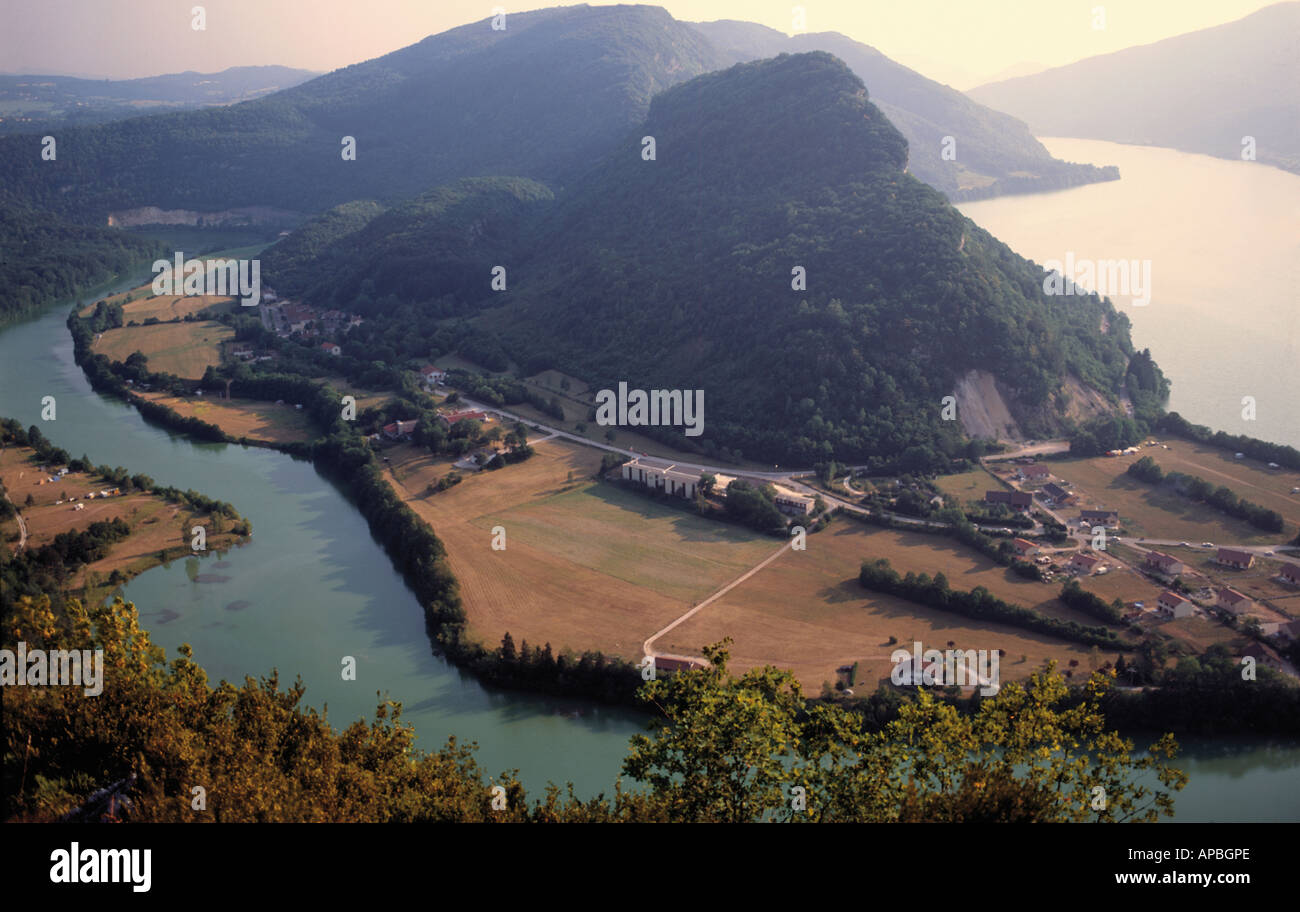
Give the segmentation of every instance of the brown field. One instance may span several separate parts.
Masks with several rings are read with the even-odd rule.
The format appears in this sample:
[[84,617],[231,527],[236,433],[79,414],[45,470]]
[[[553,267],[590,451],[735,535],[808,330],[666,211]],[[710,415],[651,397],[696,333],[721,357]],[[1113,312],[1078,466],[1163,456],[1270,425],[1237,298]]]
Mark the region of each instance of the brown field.
[[969,501],[982,501],[987,490],[1002,490],[1002,485],[983,468],[976,468],[968,472],[938,477],[935,481],[936,486],[944,496],[947,503],[954,505],[961,505]]
[[[861,661],[859,690],[866,693],[890,673],[890,653],[920,640],[926,648],[944,649],[951,640],[960,648],[1004,649],[999,673],[1007,680],[1025,677],[1048,659],[1055,659],[1064,671],[1072,659],[1078,662],[1074,675],[1088,672],[1091,649],[1008,626],[981,624],[956,615],[929,611],[917,605],[863,590],[856,580],[863,554],[887,556],[897,568],[926,567],[929,572],[949,566],[951,585],[966,589],[983,582],[1016,589],[1024,602],[1042,594],[1042,583],[997,581],[998,572],[976,566],[979,556],[951,554],[944,539],[911,535],[905,544],[892,530],[869,530],[845,519],[810,537],[806,552],[790,551],[655,643],[656,650],[697,656],[701,646],[730,636],[732,661],[737,671],[768,664],[791,669],[807,691],[817,692],[823,682],[836,680],[836,668]],[[1114,661],[1116,655],[1103,653],[1101,661]]]
[[256,441],[274,443],[307,442],[318,436],[320,432],[305,411],[294,409],[293,404],[277,405],[269,401],[240,399],[225,400],[208,395],[203,397],[179,397],[156,391],[138,393],[143,397],[167,406],[183,416],[196,418],[215,425],[234,437],[245,437]]
[[133,321],[139,324],[152,317],[164,322],[184,317],[190,314],[197,313],[216,305],[224,305],[223,311],[230,309],[234,301],[232,297],[220,296],[196,295],[198,296],[151,296],[135,300],[123,306],[124,321],[128,324]]
[[[193,524],[208,525],[208,520],[185,507],[139,491],[103,498],[97,493],[110,485],[103,477],[71,472],[56,483],[46,481],[50,474],[39,467],[30,448],[9,447],[0,453],[0,476],[12,501],[20,508],[28,529],[27,550],[32,550],[50,543],[58,533],[86,530],[92,523],[121,518],[131,526],[131,536],[116,544],[105,558],[82,567],[69,583],[74,590],[103,584],[115,569],[129,578],[160,563],[159,552],[170,549],[174,555],[189,551],[189,530]],[[234,535],[209,533],[207,543],[213,551],[234,545]],[[67,498],[74,496],[85,508],[79,511]],[[2,545],[10,552],[17,545],[6,538]],[[32,495],[33,505],[25,506],[26,496]],[[84,496],[93,491],[97,496],[91,501]],[[6,522],[7,533],[17,525]]]
[[351,395],[355,397],[358,414],[368,408],[381,406],[394,397],[391,392],[383,390],[371,390],[356,386],[344,377],[338,376],[325,376],[312,378],[316,382],[324,382],[337,392],[340,398],[345,395]]
[[[1070,481],[1081,502],[1062,511],[1067,518],[1076,518],[1080,508],[1102,508],[1119,510],[1125,534],[1152,538],[1185,540],[1197,543],[1205,539],[1221,544],[1264,544],[1294,537],[1300,514],[1300,500],[1277,492],[1300,482],[1294,473],[1272,475],[1242,466],[1223,462],[1215,449],[1196,454],[1191,444],[1175,440],[1170,451],[1146,447],[1137,455],[1053,462],[1053,473]],[[1154,486],[1127,475],[1125,470],[1142,455],[1150,455],[1164,470],[1192,473],[1216,484],[1226,484],[1239,496],[1280,512],[1289,523],[1283,535],[1268,533],[1204,504],[1195,503],[1164,486]],[[1263,474],[1272,486],[1272,490],[1246,482],[1246,477]],[[1231,475],[1224,469],[1235,469],[1238,475]]]
[[[551,643],[553,648],[596,649],[636,661],[644,639],[716,589],[750,569],[782,545],[780,541],[690,514],[590,478],[601,458],[597,450],[554,440],[536,444],[536,455],[527,461],[498,471],[468,475],[460,484],[434,496],[425,493],[426,485],[450,471],[450,460],[436,460],[410,446],[388,449],[396,490],[432,527],[446,547],[451,568],[458,579],[472,634],[491,647],[509,630],[516,642]],[[508,547],[503,551],[491,550],[492,528],[505,527]]]
[[220,344],[234,338],[234,330],[217,322],[206,321],[119,328],[107,330],[93,344],[94,351],[116,361],[124,361],[135,351],[141,351],[148,360],[148,368],[152,371],[170,373],[186,379],[200,379],[209,365],[220,365]]

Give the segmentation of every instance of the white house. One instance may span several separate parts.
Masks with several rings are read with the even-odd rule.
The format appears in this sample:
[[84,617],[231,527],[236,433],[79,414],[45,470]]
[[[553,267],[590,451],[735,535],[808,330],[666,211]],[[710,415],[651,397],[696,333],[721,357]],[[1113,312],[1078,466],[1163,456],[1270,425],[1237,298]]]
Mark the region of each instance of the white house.
[[623,464],[621,473],[623,479],[635,482],[653,490],[658,490],[690,500],[695,497],[700,478],[700,473],[677,469],[675,463],[644,457],[639,457]]

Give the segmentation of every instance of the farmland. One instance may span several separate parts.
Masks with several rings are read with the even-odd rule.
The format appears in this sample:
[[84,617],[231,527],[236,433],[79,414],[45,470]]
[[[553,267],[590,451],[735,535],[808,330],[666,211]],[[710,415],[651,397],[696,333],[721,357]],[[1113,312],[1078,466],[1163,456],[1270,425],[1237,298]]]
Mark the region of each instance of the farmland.
[[[864,590],[856,579],[863,558],[886,556],[898,570],[920,569],[945,571],[953,588],[970,588],[982,584],[1014,595],[1020,604],[1040,602],[1051,590],[1041,584],[1002,579],[999,566],[982,564],[982,558],[940,538],[883,530],[869,531],[850,521],[841,520],[809,538],[806,552],[790,551],[655,643],[657,650],[696,655],[701,645],[731,636],[733,661],[739,670],[767,664],[791,669],[806,689],[816,692],[824,682],[835,680],[837,667],[860,662],[860,685],[870,690],[890,672],[890,653],[920,640],[926,648],[946,648],[950,640],[959,648],[1004,649],[1000,672],[1004,680],[1024,677],[1048,659],[1056,659],[1065,670],[1073,660],[1084,673],[1094,661],[1090,649],[1006,625],[982,623]],[[1057,604],[1051,613],[1061,618],[1067,609]],[[1101,661],[1114,661],[1114,654],[1103,654]]]
[[[233,546],[237,538],[226,532],[213,532],[211,519],[197,514],[183,504],[169,502],[154,494],[133,490],[105,497],[98,494],[111,484],[100,476],[71,471],[56,482],[49,482],[50,473],[41,469],[29,447],[9,446],[0,452],[0,477],[12,501],[19,507],[27,530],[26,550],[31,551],[47,545],[60,533],[85,530],[93,523],[121,518],[132,528],[129,537],[114,544],[106,557],[81,567],[68,584],[73,592],[89,599],[88,585],[99,597],[107,593],[99,590],[116,570],[127,579],[161,562],[160,553],[166,551],[172,558],[190,554],[191,527],[198,523],[208,528],[207,547],[212,552]],[[11,554],[17,545],[17,522],[11,519],[0,528],[0,543]],[[93,500],[85,496],[95,492]]]
[[180,397],[157,391],[139,393],[142,397],[166,406],[185,417],[192,417],[217,426],[233,437],[274,444],[310,441],[320,434],[312,420],[304,411],[295,409],[293,404],[277,405],[268,401],[238,399],[224,400],[214,396],[202,397]]
[[[474,474],[442,493],[426,494],[427,485],[452,470],[450,460],[436,459],[410,446],[388,450],[395,489],[434,530],[446,547],[451,568],[459,581],[471,634],[493,647],[508,630],[516,642],[551,643],[553,648],[596,649],[633,660],[639,659],[644,638],[687,610],[691,604],[748,570],[782,545],[781,541],[700,517],[591,479],[600,461],[599,451],[556,440],[536,443],[534,457],[499,471]],[[506,550],[492,550],[493,528],[500,526],[506,533]]]
[[[1068,516],[1080,507],[1118,510],[1127,533],[1144,537],[1252,545],[1272,543],[1294,536],[1300,519],[1300,495],[1290,495],[1290,488],[1300,485],[1300,473],[1282,470],[1271,470],[1246,460],[1236,461],[1230,453],[1176,439],[1168,441],[1170,450],[1151,446],[1132,456],[1066,460],[1050,463],[1053,474],[1070,482],[1081,501],[1076,507],[1065,509]],[[1283,534],[1267,533],[1243,521],[1235,519],[1206,504],[1195,503],[1165,486],[1154,486],[1126,474],[1127,467],[1143,455],[1149,455],[1165,470],[1199,476],[1214,484],[1228,486],[1240,497],[1282,514],[1288,526]]]
[[102,333],[94,342],[93,351],[117,362],[125,361],[133,352],[139,351],[146,355],[148,370],[173,374],[186,379],[200,379],[209,365],[219,365],[221,358],[221,344],[234,338],[234,330],[214,321],[195,322],[167,323],[110,329]]

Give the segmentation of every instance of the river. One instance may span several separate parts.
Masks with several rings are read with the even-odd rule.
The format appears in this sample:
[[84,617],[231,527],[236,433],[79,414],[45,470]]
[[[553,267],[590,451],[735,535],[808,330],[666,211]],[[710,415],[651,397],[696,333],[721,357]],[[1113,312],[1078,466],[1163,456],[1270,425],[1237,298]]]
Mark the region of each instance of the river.
[[[1173,385],[1169,407],[1200,425],[1300,447],[1300,209],[1300,176],[1253,162],[1231,161],[1178,151],[1089,140],[1042,138],[1052,155],[1069,161],[1119,165],[1121,180],[1035,195],[1005,197],[959,205],[959,210],[1019,253],[1041,264],[1074,254],[1075,259],[1151,261],[1150,302],[1134,305],[1131,295],[1110,295],[1116,306],[1132,320],[1134,345],[1149,349]],[[1244,418],[1243,397],[1253,397],[1255,418]]]
[[[378,690],[400,701],[423,749],[436,749],[450,736],[479,743],[478,761],[489,774],[516,768],[529,791],[536,794],[549,782],[573,782],[581,797],[611,792],[631,735],[644,729],[644,717],[628,711],[487,688],[431,654],[420,606],[344,496],[310,464],[267,449],[195,442],[146,423],[133,408],[94,392],[73,360],[72,343],[64,324],[71,300],[0,330],[0,414],[38,425],[50,440],[72,453],[151,475],[160,482],[193,489],[233,503],[254,525],[253,541],[226,553],[182,560],[144,573],[125,587],[125,596],[138,604],[150,635],[171,654],[182,643],[190,643],[213,680],[265,675],[275,667],[285,683],[301,675],[309,705],[326,709],[336,728],[372,715]],[[1300,745],[1294,741],[1191,740],[1179,764],[1191,774],[1191,784],[1177,797],[1178,820],[1300,820]],[[85,292],[80,299],[89,301],[135,284],[123,281]],[[41,396],[56,396],[57,420],[41,422]],[[357,681],[341,680],[341,659],[357,658]]]

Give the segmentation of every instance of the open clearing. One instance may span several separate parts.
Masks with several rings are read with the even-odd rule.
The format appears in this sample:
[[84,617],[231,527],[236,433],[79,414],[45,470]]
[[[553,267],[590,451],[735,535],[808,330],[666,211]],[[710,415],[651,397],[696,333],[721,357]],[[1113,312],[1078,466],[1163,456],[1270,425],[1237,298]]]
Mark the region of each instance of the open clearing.
[[222,324],[210,321],[199,322],[165,323],[143,326],[110,329],[101,334],[93,344],[93,350],[117,362],[125,361],[133,352],[140,351],[146,356],[149,371],[170,373],[186,379],[200,379],[209,365],[220,365],[220,344],[234,338],[234,330]]
[[[533,458],[497,471],[468,474],[461,483],[439,494],[426,494],[426,485],[451,471],[451,459],[436,459],[411,446],[386,449],[397,493],[433,528],[446,547],[451,568],[458,579],[472,634],[493,648],[508,630],[516,642],[551,643],[554,649],[594,649],[637,661],[644,638],[689,609],[691,604],[748,570],[782,545],[782,541],[687,513],[591,478],[602,455],[597,450],[558,440],[536,443]],[[506,529],[506,550],[494,551],[491,545],[495,525]]]
[[220,312],[228,312],[234,305],[234,299],[229,297],[201,295],[193,296],[170,296],[147,297],[135,300],[123,306],[123,317],[128,326],[133,321],[139,324],[150,318],[156,318],[163,322],[180,319],[190,314],[196,314],[210,307],[220,307]]
[[[950,640],[959,648],[1004,649],[999,670],[1004,680],[1025,677],[1049,658],[1057,660],[1062,670],[1070,670],[1070,660],[1078,662],[1073,674],[1087,673],[1091,664],[1090,649],[1005,625],[984,624],[865,590],[856,581],[863,557],[887,556],[900,571],[914,567],[945,570],[954,589],[994,582],[998,572],[977,566],[981,558],[951,542],[957,553],[948,552],[946,539],[880,530],[874,532],[842,518],[824,531],[809,537],[807,551],[788,551],[767,567],[655,643],[656,648],[666,653],[698,655],[701,646],[731,636],[733,664],[738,671],[769,664],[791,669],[807,691],[816,693],[824,682],[834,682],[837,667],[860,662],[859,688],[866,693],[891,672],[891,651],[921,642],[924,648],[946,649]],[[1043,584],[1005,582],[999,585],[1019,587],[1022,603],[1042,594]],[[1101,661],[1114,661],[1116,654],[1102,653]]]
[[[11,499],[21,510],[28,529],[27,550],[35,550],[49,543],[60,533],[85,530],[93,523],[121,518],[131,526],[131,533],[125,540],[115,543],[106,557],[82,567],[69,583],[75,591],[90,583],[102,585],[116,569],[129,578],[162,562],[158,554],[167,549],[174,558],[189,553],[191,526],[201,524],[208,528],[208,550],[217,551],[232,546],[237,539],[228,533],[212,534],[210,521],[180,504],[171,503],[158,496],[137,491],[109,497],[99,497],[97,492],[112,487],[103,477],[72,471],[56,482],[48,482],[50,474],[39,467],[30,448],[10,446],[0,453],[0,476]],[[84,509],[79,510],[66,499],[75,496]],[[3,544],[7,552],[16,545],[5,536]],[[85,499],[92,491],[98,495],[93,499]],[[34,503],[25,506],[29,494]],[[5,524],[7,532],[13,521]]]
[[230,435],[262,442],[276,443],[307,442],[320,435],[306,411],[295,409],[293,404],[277,405],[269,401],[241,399],[237,398],[226,400],[211,395],[203,397],[179,397],[156,391],[137,393],[142,397],[169,407],[182,416],[195,418],[217,426]]
[[946,503],[950,505],[960,506],[969,501],[982,501],[987,490],[1003,490],[1003,484],[981,467],[963,473],[941,476],[935,479],[935,485],[941,491]]
[[[1289,496],[1289,488],[1300,484],[1297,473],[1262,471],[1238,464],[1228,455],[1226,464],[1219,450],[1194,451],[1192,444],[1174,440],[1169,451],[1157,447],[1144,448],[1136,455],[1050,462],[1053,474],[1068,481],[1080,498],[1080,502],[1062,512],[1073,519],[1081,508],[1118,509],[1127,536],[1251,545],[1273,543],[1294,537],[1300,516],[1300,495]],[[1166,471],[1179,471],[1230,487],[1239,497],[1278,511],[1288,523],[1284,533],[1268,533],[1204,504],[1196,503],[1164,485],[1154,486],[1126,474],[1127,467],[1144,455],[1150,455]]]

